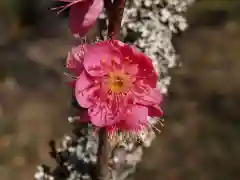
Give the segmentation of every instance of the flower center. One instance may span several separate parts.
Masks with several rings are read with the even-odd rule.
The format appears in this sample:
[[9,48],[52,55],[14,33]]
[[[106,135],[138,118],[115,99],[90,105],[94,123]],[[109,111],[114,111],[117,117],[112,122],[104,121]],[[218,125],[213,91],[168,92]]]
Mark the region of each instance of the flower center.
[[112,72],[108,74],[108,86],[109,90],[115,93],[117,93],[126,92],[129,88],[130,83],[129,80],[130,80],[128,76],[122,72]]

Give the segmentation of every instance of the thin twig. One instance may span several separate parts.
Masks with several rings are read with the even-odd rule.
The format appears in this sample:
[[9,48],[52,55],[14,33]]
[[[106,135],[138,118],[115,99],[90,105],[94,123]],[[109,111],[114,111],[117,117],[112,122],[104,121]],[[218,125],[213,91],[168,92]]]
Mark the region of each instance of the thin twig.
[[[96,180],[107,180],[109,175],[108,170],[108,161],[109,151],[108,136],[107,132],[105,128],[100,128],[99,135],[99,144],[97,156],[97,164],[96,169],[97,171],[95,175],[96,175]],[[116,38],[118,35],[120,31],[122,18],[125,4],[125,0],[115,0],[112,4],[111,0],[104,0],[105,6],[107,13],[109,21],[108,34],[111,38]]]
[[108,178],[108,161],[109,151],[108,136],[107,132],[105,128],[100,128],[99,135],[99,144],[97,156],[97,167],[96,180],[107,180]]
[[126,0],[114,0],[114,1],[111,7],[110,8],[112,9],[107,10],[107,15],[108,13],[109,19],[108,34],[110,38],[114,38],[117,39],[119,35],[121,26],[122,18],[124,10]]

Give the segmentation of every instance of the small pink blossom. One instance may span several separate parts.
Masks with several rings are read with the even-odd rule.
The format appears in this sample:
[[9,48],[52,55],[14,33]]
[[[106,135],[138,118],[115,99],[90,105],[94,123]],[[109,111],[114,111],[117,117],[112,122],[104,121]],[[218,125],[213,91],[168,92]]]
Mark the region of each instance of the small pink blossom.
[[81,73],[83,70],[83,63],[84,49],[84,45],[78,45],[80,46],[73,47],[71,51],[68,54],[66,62],[66,68],[68,68],[73,75],[73,79],[69,82],[67,84],[72,87],[74,87],[76,82],[76,78],[74,77],[78,77]]
[[60,1],[68,3],[68,4],[54,9],[62,9],[58,12],[60,12],[64,10],[69,7],[70,7],[69,18],[69,26],[71,31],[73,35],[79,36],[83,36],[92,28],[95,23],[97,18],[101,12],[103,8],[103,0],[58,0]]
[[136,131],[148,125],[147,116],[161,116],[162,112],[159,106],[162,100],[160,90],[156,88],[157,79],[157,75],[153,67],[151,60],[142,53],[131,47],[116,40],[110,40],[92,44],[84,45],[84,54],[82,63],[77,65],[84,69],[80,73],[75,83],[75,96],[80,106],[88,109],[88,115],[92,124],[99,127],[106,127],[110,129],[114,128],[123,131]]

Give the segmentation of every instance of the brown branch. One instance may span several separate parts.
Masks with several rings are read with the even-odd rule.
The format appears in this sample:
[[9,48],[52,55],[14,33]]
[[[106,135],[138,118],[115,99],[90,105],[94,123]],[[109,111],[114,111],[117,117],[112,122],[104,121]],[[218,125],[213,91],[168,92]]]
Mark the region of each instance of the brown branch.
[[109,21],[108,32],[109,37],[112,38],[118,39],[118,38],[120,31],[122,19],[123,14],[124,10],[125,2],[127,0],[114,0],[114,1],[109,8],[108,10],[107,8],[107,13],[109,17]]
[[107,180],[108,178],[108,163],[109,151],[108,136],[107,132],[105,128],[100,128],[99,135],[99,143],[97,155],[97,164],[96,180]]
[[[107,132],[105,128],[100,128],[99,135],[99,143],[97,157],[96,175],[95,179],[98,180],[108,180],[109,176],[108,168],[109,152],[108,136]],[[106,9],[108,18],[109,20],[108,32],[108,36],[111,38],[117,38],[119,34],[120,31],[122,18],[125,4],[125,0],[115,0],[112,4],[111,0],[104,0],[104,5]]]
[[111,0],[104,0],[104,6],[106,10],[107,10],[111,9],[112,5],[112,4]]

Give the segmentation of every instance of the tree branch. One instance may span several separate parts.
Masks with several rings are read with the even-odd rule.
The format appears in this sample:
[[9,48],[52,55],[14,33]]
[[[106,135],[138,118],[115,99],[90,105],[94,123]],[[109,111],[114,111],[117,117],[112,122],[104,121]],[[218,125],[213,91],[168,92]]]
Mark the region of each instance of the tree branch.
[[[104,0],[104,5],[106,9],[108,18],[109,20],[108,32],[108,36],[110,36],[110,38],[116,38],[119,34],[120,31],[122,18],[125,4],[125,0],[114,0],[113,4],[110,0]],[[107,132],[105,128],[100,128],[99,135],[99,143],[97,155],[96,177],[96,180],[107,180],[109,175],[108,170],[108,161],[109,151],[108,136]]]
[[108,6],[107,12],[109,19],[108,34],[110,38],[114,38],[117,39],[119,35],[121,26],[122,18],[124,10],[125,2],[125,0],[114,0],[114,2],[110,5],[112,6]]
[[97,164],[96,171],[97,169],[96,176],[96,180],[107,180],[108,178],[108,163],[109,151],[108,136],[107,132],[105,128],[100,128],[99,135],[99,143],[97,155]]

